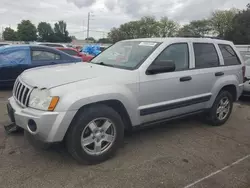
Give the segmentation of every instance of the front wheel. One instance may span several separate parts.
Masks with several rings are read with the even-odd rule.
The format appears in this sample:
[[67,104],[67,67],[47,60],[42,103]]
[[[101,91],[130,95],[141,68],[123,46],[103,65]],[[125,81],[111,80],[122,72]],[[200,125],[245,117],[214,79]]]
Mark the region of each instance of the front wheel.
[[214,103],[208,114],[208,120],[210,124],[214,126],[218,126],[222,125],[227,121],[230,116],[233,106],[233,98],[230,92],[226,91],[221,91],[216,98]]
[[66,141],[68,150],[71,154],[78,162],[82,163],[95,164],[106,160],[114,154],[119,147],[123,141],[124,133],[124,127],[121,118],[118,113],[111,108],[107,106],[103,105],[95,105],[86,108],[79,112],[76,118],[73,122],[68,132]]

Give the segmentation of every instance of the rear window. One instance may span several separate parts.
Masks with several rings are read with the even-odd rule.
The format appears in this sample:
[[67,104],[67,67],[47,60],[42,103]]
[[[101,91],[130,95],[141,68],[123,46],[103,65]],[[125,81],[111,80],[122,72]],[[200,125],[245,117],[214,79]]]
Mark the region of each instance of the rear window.
[[28,50],[24,50],[20,49],[22,50],[17,50],[1,52],[0,55],[0,67],[7,66],[11,66],[21,64],[29,64],[30,62],[29,57],[29,52]]
[[37,61],[45,61],[52,60],[56,60],[60,59],[60,55],[50,52],[46,51],[39,50],[36,50],[32,51],[32,60]]
[[227,66],[233,65],[237,65],[240,64],[239,57],[238,59],[237,55],[233,49],[230,45],[220,44],[219,43],[219,47],[222,53],[223,58],[224,60],[224,64]]
[[68,49],[59,49],[62,51],[70,55],[74,56],[78,56],[78,53],[76,51]]
[[213,44],[205,43],[194,43],[193,46],[194,46],[195,60],[195,67],[199,69],[200,68],[208,68],[215,67],[219,66],[219,58],[215,47]]

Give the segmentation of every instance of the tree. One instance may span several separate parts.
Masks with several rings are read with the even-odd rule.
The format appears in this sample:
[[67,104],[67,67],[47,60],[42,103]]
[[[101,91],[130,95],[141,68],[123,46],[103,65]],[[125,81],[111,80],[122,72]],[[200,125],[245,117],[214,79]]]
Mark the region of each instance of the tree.
[[34,24],[31,23],[30,20],[22,20],[21,23],[18,24],[17,31],[17,35],[19,40],[24,41],[35,41],[37,38],[37,30]]
[[170,20],[166,17],[162,17],[159,23],[159,36],[162,37],[172,37],[176,35],[179,28],[179,24],[171,20]]
[[119,41],[125,39],[122,33],[119,28],[112,28],[108,34],[108,38],[114,43]]
[[247,6],[247,9],[240,12],[235,16],[232,22],[232,29],[226,32],[225,39],[230,40],[237,44],[249,44],[250,42],[250,10]]
[[213,12],[211,20],[211,25],[213,29],[215,34],[219,36],[217,37],[224,38],[225,38],[226,33],[230,31],[232,28],[232,26],[233,20],[235,16],[239,11],[236,9],[232,9],[228,10],[218,10],[214,12]]
[[71,42],[72,40],[69,36],[69,32],[67,30],[67,25],[64,21],[60,21],[57,23],[55,23],[54,28],[54,42]]
[[17,41],[17,34],[14,30],[9,27],[5,28],[5,29],[3,33],[3,36],[4,40],[11,41]]
[[39,41],[46,42],[48,42],[54,39],[51,38],[54,37],[54,32],[50,24],[45,22],[40,22],[38,25],[38,29],[37,27],[38,33],[38,37]]
[[154,37],[158,37],[159,35],[159,27],[158,23],[155,19],[154,17],[143,17],[139,20],[135,21],[131,21],[127,23],[123,24],[118,28],[112,28],[110,32],[109,34],[108,32],[108,38],[109,38],[111,42],[116,42],[120,40],[138,38],[143,38]]
[[179,30],[177,35],[181,37],[203,37],[209,34],[212,30],[209,20],[204,19],[202,20],[198,20],[190,22],[190,24],[185,25]]
[[193,36],[194,38],[195,35],[190,25],[188,24],[186,25],[185,25],[178,30],[177,36],[180,37],[192,37]]
[[154,17],[147,16],[142,18],[141,19],[138,23],[140,28],[139,29],[139,34],[140,36],[138,37],[142,38],[157,37],[159,37],[159,35],[158,28],[159,24]]

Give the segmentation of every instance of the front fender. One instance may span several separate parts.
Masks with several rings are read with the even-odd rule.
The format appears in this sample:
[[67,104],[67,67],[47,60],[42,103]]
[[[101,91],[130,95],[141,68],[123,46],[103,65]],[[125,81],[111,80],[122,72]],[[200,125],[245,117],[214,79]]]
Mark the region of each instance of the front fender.
[[[137,109],[139,107],[136,95],[136,88],[131,88],[130,89],[124,86],[116,85],[112,85],[108,86],[104,86],[92,87],[89,89],[77,90],[62,97],[62,98],[56,109],[58,111],[76,111],[80,109],[82,107],[89,104],[94,103],[100,102],[108,100],[117,100],[119,101],[123,104],[127,111],[129,116],[132,123],[132,125],[136,125],[140,123],[139,114]],[[132,89],[134,92],[130,91]]]

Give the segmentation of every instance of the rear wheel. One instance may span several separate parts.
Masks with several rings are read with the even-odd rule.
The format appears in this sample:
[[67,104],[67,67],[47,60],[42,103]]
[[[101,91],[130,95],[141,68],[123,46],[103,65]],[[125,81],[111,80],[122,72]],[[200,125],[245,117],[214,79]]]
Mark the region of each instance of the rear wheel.
[[208,114],[208,120],[210,124],[214,126],[218,126],[222,125],[227,121],[230,116],[233,106],[233,98],[230,92],[226,91],[221,91],[216,98],[214,103]]
[[124,131],[124,127],[121,118],[118,113],[111,108],[107,106],[103,105],[95,105],[86,108],[82,111],[80,111],[76,118],[73,122],[67,134],[66,142],[68,150],[71,154],[78,162],[83,163],[93,164],[101,162],[106,160],[112,156],[116,151],[119,147],[123,141]]

